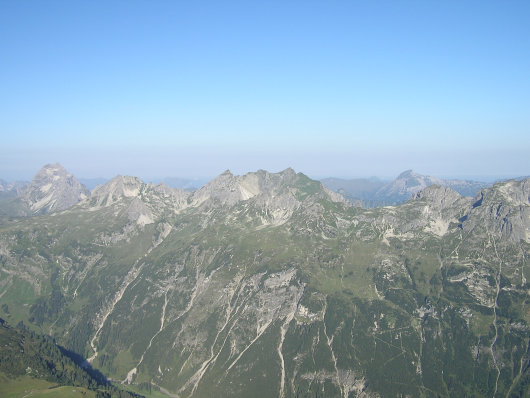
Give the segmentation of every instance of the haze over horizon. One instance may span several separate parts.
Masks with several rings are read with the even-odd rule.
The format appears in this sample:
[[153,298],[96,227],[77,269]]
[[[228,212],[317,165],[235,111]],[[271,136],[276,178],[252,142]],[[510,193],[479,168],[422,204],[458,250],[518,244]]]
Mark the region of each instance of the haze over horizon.
[[27,2],[7,1],[0,3],[0,88],[0,136],[0,179],[30,179],[43,164],[59,162],[77,177],[90,178],[129,174],[145,179],[166,177],[211,178],[228,168],[237,175],[263,168],[275,172],[291,167],[312,177],[394,177],[406,169],[437,177],[488,178],[530,175],[530,76],[530,3],[525,1],[495,2],[327,2],[300,1],[259,4],[235,1],[190,3],[156,2]]
[[[140,178],[143,182],[162,183],[172,186],[184,187],[197,189],[227,171],[237,175],[244,175],[250,173],[254,173],[260,170],[264,170],[271,173],[279,173],[293,167],[288,166],[281,169],[260,169],[235,171],[227,169],[214,175],[147,175],[124,172],[112,175],[91,175],[85,176],[72,173],[80,182],[90,189],[105,183],[118,176],[131,176]],[[357,175],[351,176],[308,174],[303,170],[293,169],[296,173],[300,172],[315,180],[337,179],[338,180],[353,181],[357,179],[373,180],[388,183],[411,171],[415,174],[422,176],[439,178],[449,180],[462,180],[490,183],[512,179],[518,179],[529,176],[525,175],[449,175],[429,175],[417,170],[407,169],[395,175]],[[58,164],[62,167],[65,167],[59,162],[48,162],[32,172],[34,173],[25,174],[18,178],[7,179],[0,176],[0,179],[8,182],[28,182],[38,175],[42,169],[52,165]],[[66,167],[66,171],[71,173],[71,170]]]

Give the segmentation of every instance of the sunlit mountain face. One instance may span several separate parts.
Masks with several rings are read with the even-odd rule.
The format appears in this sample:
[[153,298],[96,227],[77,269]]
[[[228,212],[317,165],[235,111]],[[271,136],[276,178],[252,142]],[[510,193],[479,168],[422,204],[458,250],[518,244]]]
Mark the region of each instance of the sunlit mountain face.
[[118,176],[89,192],[62,168],[52,164],[40,171],[25,192],[15,199],[27,212],[3,218],[0,228],[0,317],[12,325],[22,324],[29,330],[53,337],[58,345],[78,355],[79,364],[98,371],[115,384],[138,390],[148,386],[163,395],[184,397],[239,396],[287,397],[520,396],[528,395],[529,330],[528,295],[530,271],[527,261],[530,238],[530,180],[507,180],[479,190],[474,197],[463,196],[448,186],[425,184],[403,204],[365,209],[352,204],[341,195],[291,168],[275,174],[262,170],[238,176],[228,170],[194,192],[144,182],[135,177]]

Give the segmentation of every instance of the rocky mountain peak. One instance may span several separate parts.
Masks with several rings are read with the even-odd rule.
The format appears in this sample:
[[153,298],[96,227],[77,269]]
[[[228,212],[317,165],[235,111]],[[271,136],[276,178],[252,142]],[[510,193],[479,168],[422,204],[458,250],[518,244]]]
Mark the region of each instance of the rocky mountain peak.
[[510,180],[497,183],[488,189],[483,189],[479,192],[477,194],[474,199],[474,207],[481,206],[484,201],[502,201],[515,206],[528,206],[530,203],[530,178],[526,178],[519,180]]
[[530,178],[526,178],[519,181],[515,180],[510,180],[505,183],[500,185],[499,189],[499,193],[505,197],[509,201],[514,205],[519,206],[528,206],[530,203]]
[[485,229],[487,233],[498,238],[503,238],[512,241],[521,241],[530,242],[530,179],[526,178],[521,180],[511,180],[498,183],[489,188],[481,190],[476,196],[471,210],[463,223],[463,228],[466,232]]
[[294,197],[289,202],[297,201],[293,195],[297,191],[306,191],[313,194],[320,193],[325,196],[328,200],[346,202],[342,196],[332,192],[323,187],[320,182],[312,180],[302,174],[298,174],[291,168],[289,168],[277,173],[270,173],[264,170],[260,170],[248,173],[242,176],[234,176],[233,174],[225,172],[220,175],[192,194],[191,201],[193,205],[200,205],[204,203],[219,203],[227,205],[233,205],[238,202],[255,198],[258,203],[265,204],[285,195],[289,195]]
[[85,186],[80,183],[77,179],[58,163],[54,164],[48,164],[39,170],[25,190],[22,195],[23,200],[27,203],[33,213],[49,213],[66,209],[86,198],[89,193]]
[[379,189],[377,193],[378,196],[387,198],[391,201],[398,203],[406,200],[416,193],[430,185],[434,184],[443,185],[443,181],[427,176],[425,176],[415,173],[411,170],[407,170],[400,174],[395,180]]
[[412,169],[408,169],[410,170],[407,170],[398,175],[397,179],[401,179],[416,178],[420,176],[419,174],[415,173],[414,173]]
[[448,187],[441,186],[434,184],[436,185],[431,185],[416,193],[412,196],[411,200],[422,200],[424,199],[431,203],[436,204],[441,208],[447,207],[451,205],[463,197],[459,193]]
[[100,205],[108,206],[114,203],[123,197],[136,197],[140,194],[143,183],[139,178],[131,176],[124,176],[118,175],[108,182],[106,184],[98,186],[91,191],[91,204],[102,206]]
[[425,175],[418,174],[411,170],[406,170],[399,175],[396,179],[380,188],[375,194],[375,197],[387,203],[397,204],[402,203],[412,197],[413,195],[431,185],[438,185],[444,187],[449,187],[463,196],[474,196],[479,189],[484,188],[489,185],[481,182],[461,180],[455,179],[451,180],[447,180]]
[[290,167],[287,168],[279,173],[281,175],[288,178],[294,178],[296,175],[297,174],[295,170]]
[[265,175],[261,173],[249,173],[244,176],[235,176],[228,170],[227,170],[209,182],[193,194],[191,200],[194,205],[200,205],[206,202],[214,202],[228,205],[232,205],[241,200],[246,200],[260,193],[258,181],[259,177]]
[[32,183],[55,181],[70,175],[66,169],[59,163],[53,164],[47,164],[42,167],[35,175],[32,181]]

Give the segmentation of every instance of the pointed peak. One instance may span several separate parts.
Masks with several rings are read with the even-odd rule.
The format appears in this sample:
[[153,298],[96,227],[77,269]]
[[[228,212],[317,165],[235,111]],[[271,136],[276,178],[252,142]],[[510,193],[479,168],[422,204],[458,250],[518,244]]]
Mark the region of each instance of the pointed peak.
[[47,164],[45,165],[35,174],[34,179],[37,178],[42,178],[46,176],[58,175],[62,175],[66,176],[71,174],[59,163],[55,163],[53,164]]
[[29,205],[33,213],[47,213],[66,209],[86,198],[89,192],[83,184],[82,184],[59,163],[47,164],[40,169],[35,175],[32,181],[25,187],[23,195],[24,199]]
[[134,197],[138,196],[143,186],[143,182],[138,177],[118,175],[103,185],[99,185],[92,190],[91,195],[91,203],[99,206],[102,205],[108,206],[114,203],[123,197]]
[[234,176],[231,171],[227,169],[222,173],[217,176],[208,182],[203,186],[203,188],[209,186],[215,186],[227,184],[234,179]]
[[411,169],[407,169],[409,170],[404,171],[400,174],[398,175],[397,179],[403,179],[417,176],[417,174]]
[[263,176],[271,174],[266,170],[262,169],[259,169],[255,172],[251,172],[246,174],[254,174],[259,176]]
[[289,176],[294,176],[296,175],[296,171],[293,168],[289,167],[287,168],[279,173],[279,174]]

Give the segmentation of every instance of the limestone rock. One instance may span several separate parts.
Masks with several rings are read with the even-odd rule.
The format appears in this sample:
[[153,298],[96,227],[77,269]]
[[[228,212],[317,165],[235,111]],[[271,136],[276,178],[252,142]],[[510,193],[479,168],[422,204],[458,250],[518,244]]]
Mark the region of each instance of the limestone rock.
[[71,174],[66,171],[59,163],[45,165],[35,176],[31,182],[24,190],[21,196],[34,214],[49,213],[64,210],[76,204],[86,198],[90,192]]

